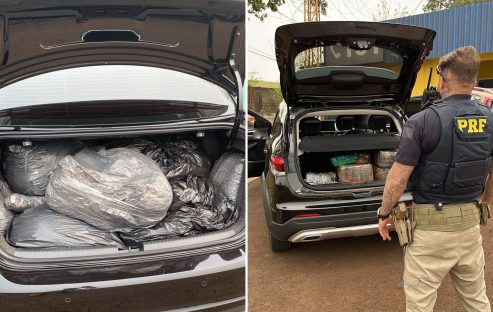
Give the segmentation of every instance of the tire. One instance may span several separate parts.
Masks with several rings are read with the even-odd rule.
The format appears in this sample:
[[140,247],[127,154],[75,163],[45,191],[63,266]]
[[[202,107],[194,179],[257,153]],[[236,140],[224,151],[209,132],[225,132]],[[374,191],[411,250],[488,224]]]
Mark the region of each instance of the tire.
[[291,247],[291,242],[287,241],[282,241],[275,238],[270,234],[270,246],[272,251],[277,252],[281,252],[289,250]]

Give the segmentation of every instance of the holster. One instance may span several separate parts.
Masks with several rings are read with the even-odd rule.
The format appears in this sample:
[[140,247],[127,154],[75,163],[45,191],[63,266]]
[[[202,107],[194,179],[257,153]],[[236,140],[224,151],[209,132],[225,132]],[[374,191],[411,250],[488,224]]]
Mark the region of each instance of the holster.
[[399,239],[400,246],[404,247],[413,242],[413,238],[414,232],[416,225],[416,221],[414,218],[412,209],[407,209],[405,203],[400,203],[395,207],[393,208],[392,213],[392,218],[394,223],[394,227]]
[[488,221],[489,218],[491,217],[489,205],[487,203],[481,202],[483,203],[477,203],[477,205],[480,211],[480,223],[483,225],[487,225]]

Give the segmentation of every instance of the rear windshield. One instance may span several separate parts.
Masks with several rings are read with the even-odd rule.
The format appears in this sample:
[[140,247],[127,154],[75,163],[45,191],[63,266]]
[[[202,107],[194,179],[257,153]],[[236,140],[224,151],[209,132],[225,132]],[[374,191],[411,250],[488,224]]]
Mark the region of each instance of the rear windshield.
[[226,90],[211,82],[198,77],[176,71],[144,66],[122,65],[104,65],[83,67],[60,70],[24,79],[0,89],[0,125],[28,126],[93,125],[151,123],[180,121],[206,118],[234,112],[234,99]]
[[400,55],[390,50],[375,46],[370,47],[367,49],[354,49],[350,47],[334,45],[318,47],[308,49],[298,54],[295,59],[295,75],[297,80],[301,80],[329,76],[333,73],[352,72],[362,73],[366,76],[386,79],[391,80],[396,80],[400,73],[403,61]]

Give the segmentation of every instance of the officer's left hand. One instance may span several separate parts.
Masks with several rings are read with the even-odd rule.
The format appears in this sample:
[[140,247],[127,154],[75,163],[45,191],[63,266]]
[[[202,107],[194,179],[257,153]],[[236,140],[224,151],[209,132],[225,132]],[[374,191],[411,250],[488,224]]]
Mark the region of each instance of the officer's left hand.
[[392,218],[390,216],[386,219],[382,220],[379,221],[379,232],[383,240],[391,240],[391,239],[387,225],[390,224],[391,226],[395,226],[394,225]]

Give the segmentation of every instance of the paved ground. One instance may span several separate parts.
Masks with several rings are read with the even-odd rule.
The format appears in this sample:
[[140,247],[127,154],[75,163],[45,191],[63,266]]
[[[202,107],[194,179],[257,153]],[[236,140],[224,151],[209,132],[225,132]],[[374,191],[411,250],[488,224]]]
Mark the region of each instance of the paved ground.
[[[320,242],[297,244],[289,251],[282,253],[273,253],[269,247],[266,224],[259,189],[259,179],[249,179],[248,235],[248,297],[249,311],[379,311],[404,311],[404,292],[397,285],[401,278],[403,267],[403,253],[395,236],[391,243],[382,242],[378,236],[329,240]],[[438,299],[434,312],[446,312],[463,311],[461,304],[455,293],[451,280],[447,278],[443,283],[438,293]],[[483,245],[485,249],[487,267],[486,276],[489,298],[493,300],[493,226],[491,222],[487,227],[483,227]]]

